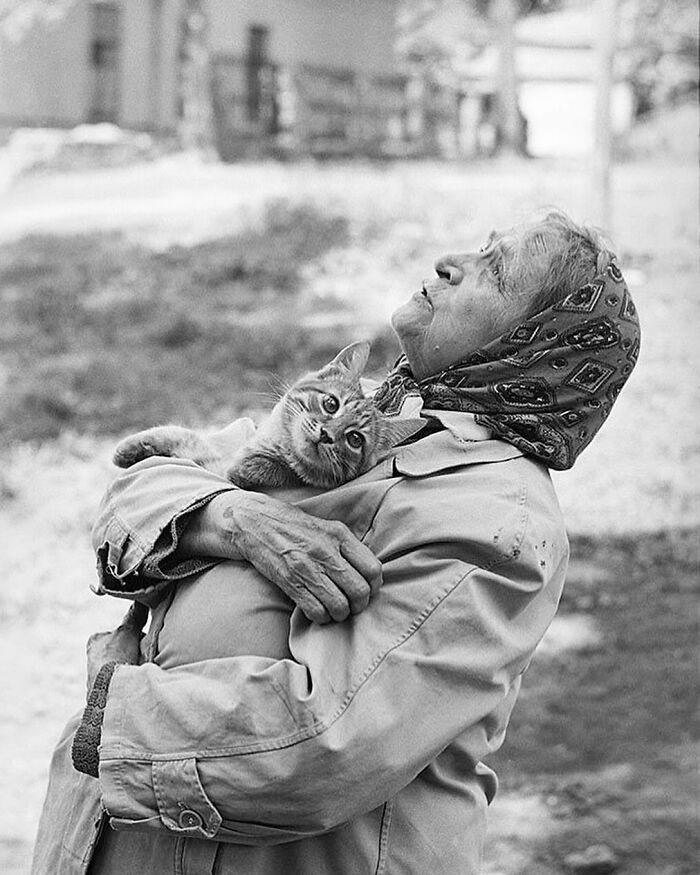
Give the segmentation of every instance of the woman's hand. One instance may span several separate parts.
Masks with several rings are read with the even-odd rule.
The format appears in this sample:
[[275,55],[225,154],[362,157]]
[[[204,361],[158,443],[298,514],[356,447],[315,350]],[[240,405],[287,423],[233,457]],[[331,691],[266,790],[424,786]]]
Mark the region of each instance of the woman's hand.
[[357,539],[343,523],[316,518],[290,505],[266,495],[241,490],[225,492],[213,498],[205,507],[193,513],[180,542],[180,548],[184,553],[248,561],[265,577],[279,587],[302,611],[309,620],[318,623],[340,621],[365,609],[382,582],[381,564],[366,546]]
[[112,631],[96,633],[90,636],[87,643],[87,689],[89,694],[101,667],[107,663],[112,662],[131,664],[138,664],[140,660],[140,644],[142,636],[142,630],[148,617],[148,608],[139,603],[133,602],[119,626]]

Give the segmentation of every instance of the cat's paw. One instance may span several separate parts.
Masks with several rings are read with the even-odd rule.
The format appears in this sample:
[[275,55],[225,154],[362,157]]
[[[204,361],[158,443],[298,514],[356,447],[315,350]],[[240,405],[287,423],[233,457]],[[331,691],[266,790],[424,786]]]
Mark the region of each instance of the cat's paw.
[[147,458],[155,456],[166,456],[171,455],[167,447],[144,436],[135,435],[125,439],[118,444],[115,450],[112,459],[114,465],[123,468],[127,468]]

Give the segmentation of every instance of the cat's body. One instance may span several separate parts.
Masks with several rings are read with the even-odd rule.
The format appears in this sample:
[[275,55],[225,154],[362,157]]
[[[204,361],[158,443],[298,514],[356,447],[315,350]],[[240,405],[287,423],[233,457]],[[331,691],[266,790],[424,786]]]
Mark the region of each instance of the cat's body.
[[187,458],[247,489],[307,485],[323,488],[333,488],[353,479],[368,470],[389,453],[392,447],[417,431],[424,424],[419,420],[390,419],[380,412],[362,393],[360,378],[369,354],[369,343],[359,342],[346,347],[326,366],[299,379],[285,393],[262,425],[241,446],[240,431],[234,425],[208,436],[177,425],[159,426],[133,435],[119,444],[114,455],[114,463],[123,468],[154,455]]

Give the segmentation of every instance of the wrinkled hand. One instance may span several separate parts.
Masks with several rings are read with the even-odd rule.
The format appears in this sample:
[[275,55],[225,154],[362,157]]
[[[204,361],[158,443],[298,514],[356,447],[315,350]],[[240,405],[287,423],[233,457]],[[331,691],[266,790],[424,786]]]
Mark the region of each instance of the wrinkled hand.
[[97,633],[90,636],[87,643],[87,685],[88,693],[92,689],[96,675],[104,664],[110,662],[117,662],[129,664],[138,664],[140,660],[140,643],[142,636],[142,630],[148,617],[148,608],[134,601],[130,607],[119,626],[111,631]]
[[267,495],[239,490],[219,494],[193,517],[183,539],[183,548],[195,555],[213,555],[248,561],[265,577],[280,588],[302,611],[309,620],[318,623],[340,621],[365,609],[382,582],[381,564],[368,548],[357,539],[343,523],[320,519]]

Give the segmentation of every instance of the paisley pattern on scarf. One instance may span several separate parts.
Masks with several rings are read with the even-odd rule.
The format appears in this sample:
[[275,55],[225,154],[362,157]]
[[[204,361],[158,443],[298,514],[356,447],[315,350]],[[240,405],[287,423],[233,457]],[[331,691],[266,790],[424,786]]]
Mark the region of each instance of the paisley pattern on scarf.
[[375,394],[374,403],[388,415],[400,415],[409,400],[421,402],[425,409],[464,411],[474,414],[477,422],[491,429],[493,433],[554,469],[569,469],[607,418],[614,402],[637,361],[640,345],[640,327],[635,307],[619,267],[613,262],[594,280],[551,307],[521,323],[470,356],[433,377],[417,382],[413,377],[407,359],[402,357]]

